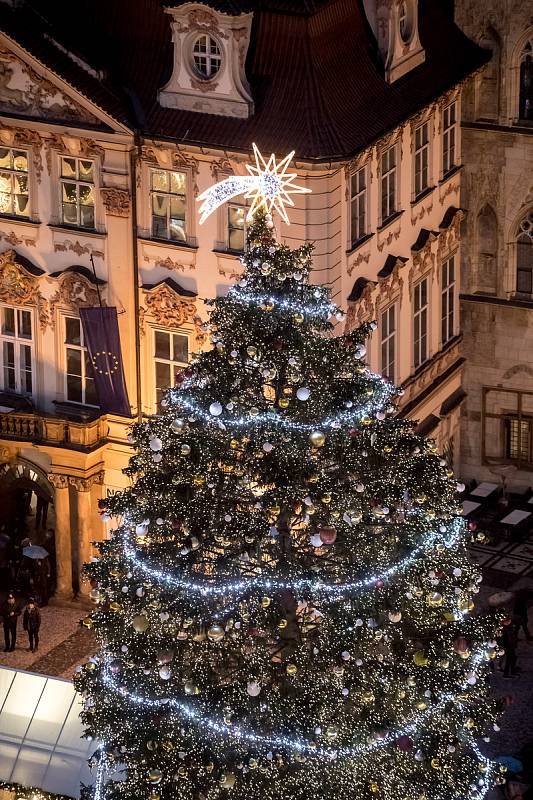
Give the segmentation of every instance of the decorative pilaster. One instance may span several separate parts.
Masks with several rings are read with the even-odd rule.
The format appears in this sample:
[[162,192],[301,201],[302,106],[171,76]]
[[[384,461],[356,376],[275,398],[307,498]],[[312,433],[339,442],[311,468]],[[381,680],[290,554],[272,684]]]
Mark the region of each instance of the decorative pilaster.
[[60,598],[71,598],[73,593],[72,576],[72,556],[69,490],[68,476],[53,473],[48,475],[48,480],[54,488],[55,534],[56,567],[57,581],[56,593]]
[[91,553],[91,544],[93,537],[91,533],[91,518],[92,514],[91,495],[91,488],[95,483],[102,484],[105,473],[101,472],[87,478],[75,477],[70,476],[69,481],[76,491],[77,526],[76,537],[78,580],[78,594],[87,596],[89,592],[89,585],[82,573],[84,564],[90,561]]

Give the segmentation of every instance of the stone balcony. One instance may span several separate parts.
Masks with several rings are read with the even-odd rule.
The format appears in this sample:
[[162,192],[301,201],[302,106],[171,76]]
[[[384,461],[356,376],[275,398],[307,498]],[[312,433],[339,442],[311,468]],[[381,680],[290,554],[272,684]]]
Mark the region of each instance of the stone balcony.
[[84,421],[77,421],[59,416],[42,414],[38,412],[22,411],[6,411],[0,413],[0,439],[11,440],[43,445],[61,446],[77,450],[90,450],[104,443],[109,436],[110,426],[106,416]]

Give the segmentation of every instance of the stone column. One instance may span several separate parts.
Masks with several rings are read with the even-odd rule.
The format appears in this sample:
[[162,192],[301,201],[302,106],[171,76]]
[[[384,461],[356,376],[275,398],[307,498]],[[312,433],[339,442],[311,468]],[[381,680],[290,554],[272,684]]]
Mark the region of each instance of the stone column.
[[82,573],[84,564],[90,561],[91,555],[91,542],[95,538],[92,534],[91,521],[92,512],[91,495],[91,489],[94,483],[103,483],[103,473],[99,473],[88,478],[69,477],[70,483],[76,489],[77,519],[77,535],[76,539],[79,586],[79,596],[88,596],[90,590],[89,583]]
[[48,479],[54,488],[55,534],[56,568],[57,580],[56,593],[58,597],[71,598],[73,593],[72,580],[72,557],[69,489],[68,476],[60,474],[49,474]]

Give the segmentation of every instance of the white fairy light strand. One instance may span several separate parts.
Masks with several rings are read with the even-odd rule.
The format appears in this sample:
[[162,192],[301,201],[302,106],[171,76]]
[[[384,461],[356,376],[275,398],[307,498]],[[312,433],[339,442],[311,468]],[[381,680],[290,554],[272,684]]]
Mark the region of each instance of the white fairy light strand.
[[260,304],[272,303],[275,309],[280,309],[302,314],[308,317],[318,317],[331,316],[340,312],[340,308],[333,303],[322,301],[311,306],[303,305],[295,301],[288,299],[279,299],[272,295],[253,294],[244,292],[237,286],[229,289],[228,296],[232,299],[236,299],[248,303]]
[[234,594],[253,589],[278,590],[308,590],[318,593],[335,595],[352,594],[365,589],[374,588],[378,582],[388,580],[409,567],[423,553],[429,550],[437,543],[443,543],[448,550],[457,543],[464,528],[463,518],[457,518],[450,524],[451,536],[447,539],[438,532],[429,533],[422,543],[412,550],[408,556],[381,573],[355,582],[331,584],[309,578],[298,579],[291,581],[284,581],[273,578],[254,578],[223,584],[212,585],[185,580],[165,571],[150,567],[141,559],[137,557],[134,548],[123,540],[123,551],[125,558],[148,577],[172,587],[209,596]]

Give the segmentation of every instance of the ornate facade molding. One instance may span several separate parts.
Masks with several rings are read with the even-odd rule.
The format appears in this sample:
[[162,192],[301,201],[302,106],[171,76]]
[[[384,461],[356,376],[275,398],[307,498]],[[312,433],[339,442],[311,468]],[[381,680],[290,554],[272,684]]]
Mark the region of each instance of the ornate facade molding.
[[193,193],[195,197],[199,194],[198,182],[199,164],[197,159],[193,156],[179,149],[172,153],[172,165],[174,169],[180,170],[185,169],[190,171],[193,184]]
[[351,276],[354,270],[358,267],[363,263],[368,264],[370,260],[370,251],[369,249],[366,251],[364,251],[358,254],[353,260],[348,263],[347,270],[349,276]]
[[40,291],[37,278],[16,261],[16,254],[12,249],[0,254],[0,301],[17,306],[27,305],[36,306],[41,330],[45,330],[50,321],[48,301],[43,296]]
[[32,247],[36,246],[36,239],[31,237],[22,236],[18,236],[13,230],[8,233],[0,232],[0,240],[2,240],[13,247],[18,246],[23,244],[28,247]]
[[401,232],[401,221],[399,217],[397,222],[390,225],[385,232],[384,230],[378,234],[378,239],[377,248],[380,253],[384,250],[385,246],[389,247],[393,241],[399,239]]
[[74,241],[67,239],[62,242],[58,242],[54,243],[54,252],[65,252],[69,250],[75,253],[79,257],[84,254],[92,255],[94,257],[102,259],[104,258],[104,252],[93,248],[89,245],[83,245],[77,240]]
[[433,384],[436,379],[455,363],[459,361],[461,355],[460,350],[460,337],[457,338],[450,347],[437,353],[424,368],[417,374],[406,381],[403,385],[404,393],[399,399],[398,405],[401,409],[414,400],[425,389]]
[[356,172],[371,159],[372,152],[372,148],[366,148],[366,149],[357,154],[356,156],[348,161],[344,162],[343,166],[347,182],[355,172]]
[[398,259],[390,275],[378,284],[378,295],[376,303],[381,308],[390,304],[394,299],[399,299],[401,305],[402,296],[404,281],[401,272],[402,268],[406,263],[400,259]]
[[210,170],[212,178],[214,182],[219,182],[221,179],[220,175],[230,175],[234,173],[233,167],[228,157],[223,156],[220,158],[215,160],[210,163]]
[[370,321],[374,318],[375,310],[375,302],[374,291],[376,284],[369,280],[360,297],[357,301],[348,303],[348,307],[345,326],[345,332],[347,333],[355,328],[359,327],[364,321]]
[[105,157],[105,149],[94,141],[95,140],[51,133],[44,141],[46,163],[50,176],[52,172],[52,159],[54,153],[62,153],[69,155],[90,159],[99,159],[102,164]]
[[[183,272],[186,270],[195,270],[195,264],[185,264],[181,262],[175,261],[169,257],[163,259],[155,259],[154,262],[156,267],[160,267],[166,269],[170,271],[176,271]],[[149,263],[153,260],[147,255],[144,256],[144,261]]]
[[442,229],[438,238],[437,250],[439,259],[442,259],[443,254],[453,251],[460,244],[460,228],[466,214],[460,209],[458,209],[455,214],[448,228]]
[[226,39],[228,38],[228,34],[224,31],[220,29],[216,15],[210,11],[202,9],[193,9],[187,16],[187,21],[180,20],[177,24],[177,30],[181,33],[187,33],[191,31],[198,31]]
[[122,217],[128,217],[130,213],[131,198],[129,190],[112,187],[105,187],[100,190],[101,198],[107,214]]
[[78,492],[89,492],[93,485],[103,485],[104,481],[104,473],[103,471],[88,477],[79,477],[69,476],[68,481]]
[[37,132],[29,129],[14,127],[2,124],[2,131],[1,138],[8,146],[31,150],[33,173],[38,183],[42,182],[41,181],[43,166],[42,152],[43,142],[41,135]]
[[408,278],[409,282],[409,296],[412,301],[412,293],[414,285],[428,273],[434,273],[437,266],[437,255],[433,250],[432,245],[438,236],[431,231],[425,243],[420,249],[412,254],[412,260]]
[[85,277],[75,272],[63,272],[56,278],[50,280],[57,280],[59,284],[57,291],[50,300],[50,307],[52,315],[52,328],[55,324],[55,309],[58,306],[77,311],[82,307],[91,307],[99,305],[99,298],[97,290],[93,284]]
[[69,483],[69,479],[67,475],[55,473],[50,473],[47,477],[51,485],[56,489],[68,489]]
[[150,289],[143,290],[145,306],[140,308],[139,318],[140,333],[144,334],[146,316],[150,317],[159,325],[169,328],[177,328],[187,323],[194,323],[194,319],[197,314],[196,302],[195,298],[181,295],[163,282]]

